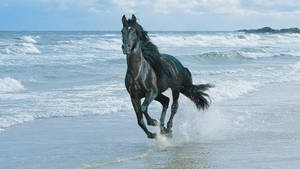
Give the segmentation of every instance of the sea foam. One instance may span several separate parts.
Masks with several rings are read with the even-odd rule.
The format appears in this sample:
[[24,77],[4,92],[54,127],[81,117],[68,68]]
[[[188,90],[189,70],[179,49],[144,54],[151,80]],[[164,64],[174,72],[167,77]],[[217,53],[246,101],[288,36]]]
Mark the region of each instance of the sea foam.
[[263,46],[284,45],[294,43],[299,43],[299,35],[292,35],[288,34],[280,35],[263,35],[255,34],[233,33],[219,33],[217,34],[200,34],[188,35],[174,34],[166,35],[152,34],[151,37],[154,43],[160,46],[168,46],[172,45],[177,47],[188,46],[193,46],[214,47],[231,47],[242,46],[246,47]]
[[21,82],[18,81],[14,79],[9,77],[4,77],[6,78],[0,79],[0,93],[11,92],[17,92],[25,89],[24,88],[24,87]]
[[38,49],[34,44],[30,43],[22,43],[23,46],[24,47],[19,50],[23,53],[37,53],[35,54],[41,53],[39,49],[38,51]]
[[257,90],[257,88],[261,85],[257,82],[254,82],[242,80],[233,81],[229,80],[225,80],[227,81],[217,82],[219,83],[215,84],[215,87],[210,89],[208,92],[211,97],[214,101],[222,101],[228,99],[236,99],[241,96],[250,92],[253,91]]
[[37,41],[31,36],[23,36],[20,38],[26,42],[32,43],[36,43]]

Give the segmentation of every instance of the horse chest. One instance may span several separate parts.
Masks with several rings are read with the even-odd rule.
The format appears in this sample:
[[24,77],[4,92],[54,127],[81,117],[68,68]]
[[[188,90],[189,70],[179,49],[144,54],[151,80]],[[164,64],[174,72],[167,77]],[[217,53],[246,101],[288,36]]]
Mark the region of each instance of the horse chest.
[[130,74],[130,76],[126,82],[126,87],[128,91],[130,94],[131,95],[136,97],[140,97],[141,98],[145,96],[145,92],[146,93],[150,90],[147,87],[147,86],[144,81],[140,81],[142,80],[140,79],[135,80]]
[[154,87],[153,82],[153,81],[149,79],[148,78],[150,78],[150,76],[147,78],[142,77],[138,77],[140,78],[135,79],[131,77],[126,86],[129,93],[134,96],[141,97],[141,98],[145,96],[145,94],[151,92],[151,91],[156,85]]

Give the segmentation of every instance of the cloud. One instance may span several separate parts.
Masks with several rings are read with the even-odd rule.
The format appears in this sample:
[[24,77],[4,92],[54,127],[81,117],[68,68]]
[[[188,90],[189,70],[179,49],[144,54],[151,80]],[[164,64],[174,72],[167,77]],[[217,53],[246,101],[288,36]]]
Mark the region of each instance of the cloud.
[[300,5],[300,4],[299,0],[252,0],[252,4],[253,3],[262,7],[269,7],[280,6],[284,6],[299,7]]
[[[187,14],[192,16],[213,14],[214,15],[229,15],[238,17],[245,16],[258,16],[281,17],[287,17],[299,15],[300,7],[300,0],[247,0],[243,1],[239,0],[188,0],[190,1],[182,0],[28,0],[28,3],[36,3],[43,4],[49,8],[61,10],[73,10],[86,11],[87,13],[96,14],[112,13],[112,11],[120,11],[131,14],[140,11],[168,15]],[[4,0],[4,2],[9,3],[17,2],[17,0]]]
[[166,14],[170,13],[175,10],[181,10],[185,13],[196,14],[201,14],[202,12],[196,8],[200,7],[199,6],[199,2],[196,0],[184,1],[186,0],[154,0],[152,6],[154,8],[154,12]]
[[88,12],[97,14],[110,13],[111,11],[107,9],[108,10],[93,8],[95,7],[92,7],[88,9]]
[[188,14],[195,15],[201,15],[205,13],[210,13],[225,14],[223,13],[248,14],[254,13],[256,12],[248,9],[245,9],[240,6],[240,0],[188,0],[190,1],[182,0],[138,0],[112,0],[113,4],[121,8],[124,12],[133,13],[138,9],[143,8],[152,8],[155,13],[168,14],[175,12],[181,11]]
[[141,1],[137,0],[111,0],[112,4],[116,5],[120,8],[121,8],[123,12],[130,13],[136,13],[135,8],[138,7],[145,5],[145,1],[147,4],[148,2],[144,0],[139,0]]
[[249,0],[245,1],[235,0],[188,0],[190,1],[182,0],[112,0],[112,4],[120,8],[127,13],[136,13],[137,10],[149,9],[150,8],[153,12],[166,15],[181,12],[186,14],[195,15],[215,14],[222,15],[222,14],[240,16],[267,16],[276,17],[291,16],[298,15],[300,10],[298,10],[300,6],[300,2],[297,0]]

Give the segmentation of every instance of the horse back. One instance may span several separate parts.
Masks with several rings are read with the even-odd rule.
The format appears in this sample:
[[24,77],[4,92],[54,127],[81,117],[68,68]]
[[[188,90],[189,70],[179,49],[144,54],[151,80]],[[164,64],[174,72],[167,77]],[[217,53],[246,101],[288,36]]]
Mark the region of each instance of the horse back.
[[181,80],[184,75],[185,68],[181,63],[181,62],[174,57],[174,56],[166,54],[161,54],[161,59],[163,63],[165,70],[168,74],[168,76],[172,78],[172,80]]

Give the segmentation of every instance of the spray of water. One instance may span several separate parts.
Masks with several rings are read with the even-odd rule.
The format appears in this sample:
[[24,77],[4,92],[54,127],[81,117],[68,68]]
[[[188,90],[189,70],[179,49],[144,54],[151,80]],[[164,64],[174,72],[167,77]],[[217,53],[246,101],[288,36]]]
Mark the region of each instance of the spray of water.
[[160,129],[160,124],[158,124],[155,129],[156,131],[155,147],[159,150],[163,150],[171,146],[172,146],[172,140],[171,136],[166,136],[168,135],[161,134]]

